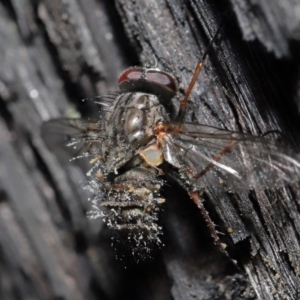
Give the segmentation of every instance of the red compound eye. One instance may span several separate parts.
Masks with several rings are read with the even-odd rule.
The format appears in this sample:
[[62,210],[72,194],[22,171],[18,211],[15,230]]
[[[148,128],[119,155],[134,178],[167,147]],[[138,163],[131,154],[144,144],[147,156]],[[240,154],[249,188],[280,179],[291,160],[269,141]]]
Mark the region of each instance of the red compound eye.
[[177,88],[177,84],[174,78],[169,74],[165,72],[158,70],[151,70],[146,73],[146,79],[152,82],[154,82],[162,85],[170,89],[175,92],[176,92]]
[[118,82],[119,84],[125,81],[136,80],[141,78],[143,71],[141,68],[129,68],[131,69],[126,69],[126,70],[122,72],[118,80]]
[[170,95],[174,95],[177,90],[177,83],[173,76],[166,72],[154,69],[145,69],[138,67],[134,67],[126,70],[120,75],[118,82],[121,89],[129,91],[139,91],[152,92],[155,94],[161,94],[164,89],[163,97],[167,91]]

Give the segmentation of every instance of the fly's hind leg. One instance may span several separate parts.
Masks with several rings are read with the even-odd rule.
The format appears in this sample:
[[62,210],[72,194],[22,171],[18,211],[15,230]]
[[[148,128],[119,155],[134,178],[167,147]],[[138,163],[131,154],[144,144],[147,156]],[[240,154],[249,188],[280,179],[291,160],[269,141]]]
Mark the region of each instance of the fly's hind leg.
[[203,204],[203,201],[197,193],[193,191],[189,191],[188,193],[191,198],[200,210],[203,217],[209,229],[209,231],[214,241],[214,244],[224,253],[228,256],[228,252],[226,250],[226,244],[222,243],[221,242],[216,229],[216,225],[214,223],[211,219],[208,212],[205,208]]

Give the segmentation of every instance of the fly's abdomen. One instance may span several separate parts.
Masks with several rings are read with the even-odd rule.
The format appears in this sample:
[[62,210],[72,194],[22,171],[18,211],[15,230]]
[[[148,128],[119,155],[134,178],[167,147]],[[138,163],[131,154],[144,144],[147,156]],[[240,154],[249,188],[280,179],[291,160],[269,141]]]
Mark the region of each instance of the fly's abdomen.
[[159,215],[162,205],[165,200],[161,197],[159,191],[164,182],[157,178],[156,170],[149,168],[140,167],[129,170],[114,178],[113,182],[108,181],[103,183],[102,188],[104,194],[100,206],[104,208],[103,214],[103,219],[106,223],[116,234],[114,238],[117,243],[126,244],[129,248],[133,255],[142,256],[150,252],[154,245],[161,246],[161,241],[160,236],[162,233],[162,228],[158,224]]

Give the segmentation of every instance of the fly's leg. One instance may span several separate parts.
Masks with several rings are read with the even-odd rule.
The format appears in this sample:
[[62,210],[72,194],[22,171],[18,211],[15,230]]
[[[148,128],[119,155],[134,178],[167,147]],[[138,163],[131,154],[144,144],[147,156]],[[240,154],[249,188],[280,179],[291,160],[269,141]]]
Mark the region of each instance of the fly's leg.
[[[219,162],[224,155],[231,150],[231,148],[235,146],[237,143],[237,141],[233,140],[229,142],[227,146],[222,149],[217,155],[213,157],[213,159],[215,162]],[[205,174],[211,169],[215,166],[214,163],[209,163],[203,170],[198,173],[193,175],[194,180],[199,178]]]
[[[208,163],[200,172],[196,174],[189,168],[185,168],[184,171],[185,173],[189,175],[190,178],[197,179],[203,176],[204,175],[215,166],[215,164],[211,162],[212,163]],[[218,163],[225,154],[226,156],[226,153],[230,152],[231,148],[233,148],[237,143],[237,141],[236,140],[232,140],[217,154],[211,159]],[[188,148],[187,147],[186,152],[190,149]]]
[[203,204],[203,201],[197,193],[193,191],[189,191],[188,193],[191,198],[200,210],[203,217],[209,229],[209,231],[214,241],[214,244],[223,252],[228,256],[228,254],[226,250],[226,244],[222,243],[221,242],[216,229],[216,225],[214,223],[211,219],[208,212],[205,208]]
[[185,95],[183,99],[180,103],[179,111],[178,115],[176,119],[177,122],[182,121],[184,118],[184,113],[185,115],[188,99],[193,89],[199,74],[202,69],[204,65],[204,61],[209,51],[217,37],[221,29],[223,24],[221,24],[213,36],[203,55],[201,59],[198,63],[194,71],[193,75],[191,79],[188,87],[186,90]]
[[[220,242],[220,239],[214,223],[211,219],[208,212],[205,208],[203,204],[203,202],[199,195],[195,192],[193,191],[189,191],[188,193],[194,202],[200,210],[203,217],[208,227],[215,244],[220,250],[228,256],[229,256],[226,250],[226,244]],[[185,173],[190,177],[194,179],[197,179],[204,175],[211,169],[214,167],[214,163],[209,163],[203,170],[196,174],[190,169],[188,168],[185,169]],[[213,159],[214,161],[218,162],[230,149],[235,146],[237,142],[235,140],[231,140],[228,145],[217,154]]]

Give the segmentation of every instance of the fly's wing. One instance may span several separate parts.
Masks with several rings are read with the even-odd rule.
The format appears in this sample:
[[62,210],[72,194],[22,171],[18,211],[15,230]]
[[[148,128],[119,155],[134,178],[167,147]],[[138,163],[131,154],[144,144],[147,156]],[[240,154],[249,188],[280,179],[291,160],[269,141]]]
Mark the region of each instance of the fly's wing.
[[174,123],[164,125],[167,133],[163,137],[163,147],[165,160],[179,169],[186,180],[195,181],[202,186],[222,185],[226,189],[233,192],[242,192],[257,188],[277,188],[286,184],[299,180],[300,176],[300,163],[291,153],[281,145],[266,138],[236,132],[232,132],[214,127],[191,123]]
[[99,152],[103,135],[103,127],[102,125],[105,120],[106,116],[110,112],[113,102],[119,94],[119,92],[108,92],[102,95],[92,98],[81,99],[85,106],[85,108],[89,113],[90,118],[86,119],[77,119],[65,118],[53,119],[42,124],[41,129],[41,136],[47,146],[57,157],[61,162],[66,163],[73,159],[86,156],[87,157],[92,156],[96,156]]
[[58,158],[61,162],[65,163],[77,158],[86,157],[90,159],[98,154],[102,139],[102,129],[100,119],[90,119],[86,120],[80,119],[66,119],[63,118],[59,119],[53,119],[42,124],[41,131],[41,136],[47,146]]

